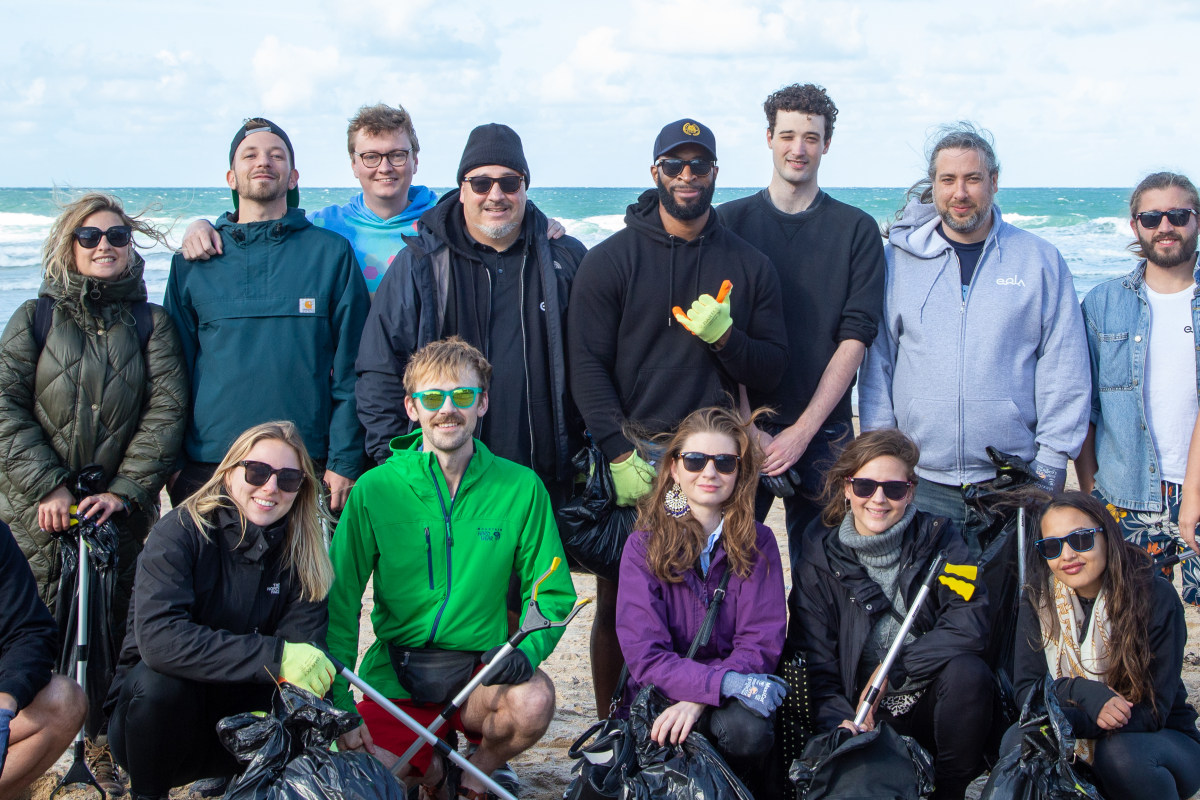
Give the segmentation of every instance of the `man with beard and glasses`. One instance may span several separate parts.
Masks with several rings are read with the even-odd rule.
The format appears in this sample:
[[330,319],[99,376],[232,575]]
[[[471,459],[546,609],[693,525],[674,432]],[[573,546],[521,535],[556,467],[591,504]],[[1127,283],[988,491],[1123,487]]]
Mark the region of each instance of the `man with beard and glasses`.
[[[1095,286],[1082,301],[1092,376],[1091,424],[1076,466],[1081,488],[1106,501],[1127,540],[1154,553],[1173,549],[1178,534],[1195,542],[1195,531],[1178,529],[1181,490],[1188,464],[1189,439],[1197,419],[1197,364],[1200,354],[1200,306],[1197,302],[1197,245],[1200,198],[1192,181],[1180,174],[1159,171],[1141,180],[1130,198],[1131,227],[1136,240],[1129,248],[1142,259],[1130,273]],[[1182,595],[1185,602],[1200,605],[1200,568],[1194,560],[1183,563]]]
[[[371,620],[375,639],[362,658],[361,676],[427,726],[482,661],[488,664],[510,634],[505,597],[512,575],[520,585],[521,608],[527,608],[537,580],[564,554],[546,490],[533,471],[496,455],[472,434],[491,411],[493,367],[478,350],[456,336],[425,345],[408,358],[403,375],[404,409],[419,430],[391,441],[391,457],[361,478],[343,513],[330,552],[335,578],[329,597],[328,643],[331,653],[348,665],[357,663],[362,595],[371,579],[375,600]],[[555,711],[555,686],[537,666],[551,654],[564,629],[532,633],[465,702],[450,724],[478,745],[469,760],[514,791],[505,762],[535,744],[546,730]],[[341,750],[366,750],[390,767],[417,737],[369,698],[356,704],[365,724],[338,739]],[[575,592],[567,569],[551,573],[536,589],[539,609],[549,620],[563,620],[574,604]],[[414,757],[405,776],[409,783],[436,786],[446,779],[446,763],[425,747]],[[447,796],[492,797],[472,775],[454,772]],[[340,679],[334,683],[334,702],[347,711],[356,709],[349,685]]]
[[910,200],[887,231],[884,318],[860,374],[860,420],[863,431],[895,426],[921,445],[915,503],[923,511],[947,517],[962,528],[973,557],[979,555],[978,520],[968,526],[964,487],[996,476],[986,450],[989,445],[1031,461],[1047,492],[1064,488],[1067,460],[1078,454],[1086,434],[1091,383],[1086,364],[1087,345],[1072,276],[1058,250],[1047,242],[1004,221],[994,199],[998,186],[999,165],[988,134],[966,122],[943,128],[929,153],[927,177],[909,189]]
[[[723,226],[711,204],[717,173],[714,135],[707,127],[689,118],[666,125],[655,140],[650,173],[656,188],[646,191],[626,210],[625,228],[594,247],[584,259],[572,289],[568,333],[572,392],[592,437],[611,463],[618,504],[630,506],[649,490],[656,468],[639,454],[627,428],[628,422],[649,434],[671,431],[688,414],[701,407],[726,404],[741,384],[760,392],[775,387],[787,367],[787,339],[778,276],[767,257]],[[605,714],[622,662],[615,632],[616,584],[599,578],[591,651],[594,686],[599,713]],[[720,291],[725,280],[732,284],[729,293]]]
[[354,361],[369,303],[368,292],[350,244],[343,236],[313,226],[299,206],[298,178],[292,145],[284,130],[267,119],[247,119],[230,143],[227,181],[235,207],[216,222],[224,251],[207,262],[188,261],[181,253],[173,257],[163,305],[179,330],[191,385],[191,400],[182,469],[168,482],[172,503],[177,505],[209,479],[234,439],[250,426],[284,418],[296,424],[313,458],[323,467],[331,509],[340,511],[351,486],[362,470],[363,435],[354,408]]

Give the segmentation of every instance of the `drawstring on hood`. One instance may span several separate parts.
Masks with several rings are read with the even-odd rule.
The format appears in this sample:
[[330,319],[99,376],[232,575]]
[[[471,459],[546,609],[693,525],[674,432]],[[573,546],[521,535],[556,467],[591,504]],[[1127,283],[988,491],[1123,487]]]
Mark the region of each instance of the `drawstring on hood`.
[[[659,212],[660,203],[657,189],[649,189],[641,194],[636,203],[629,205],[624,220],[627,226],[651,240],[669,248],[669,263],[668,302],[665,311],[668,328],[675,322],[672,310],[674,306],[690,307],[691,303],[703,293],[700,278],[704,243],[720,230],[715,209],[710,209],[710,215],[700,235],[689,241],[667,232],[663,226]],[[691,298],[685,298],[683,303],[677,302],[673,292],[676,261],[676,247],[696,247],[695,267],[693,271],[695,278],[694,290]],[[715,287],[707,292],[715,293]]]

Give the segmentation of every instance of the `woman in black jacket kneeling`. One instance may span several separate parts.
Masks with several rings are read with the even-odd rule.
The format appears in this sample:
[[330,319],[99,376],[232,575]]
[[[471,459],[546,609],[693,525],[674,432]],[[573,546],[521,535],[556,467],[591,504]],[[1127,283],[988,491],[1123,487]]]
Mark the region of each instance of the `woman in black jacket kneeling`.
[[917,616],[906,643],[890,673],[879,703],[860,728],[853,723],[858,703],[891,644],[933,560],[943,550],[951,563],[966,564],[967,550],[959,534],[946,519],[923,513],[912,504],[919,450],[905,435],[891,428],[864,434],[847,447],[827,476],[825,513],[806,530],[800,565],[789,600],[791,614],[786,653],[802,652],[808,662],[809,685],[818,730],[825,731],[841,726],[856,733],[871,729],[879,719],[917,740],[934,755],[936,798],[963,798],[967,785],[983,768],[982,758],[992,719],[993,679],[982,657],[987,634],[986,603],[981,587],[969,602],[944,585],[936,584]]
[[320,695],[327,691],[334,675],[331,663],[311,642],[322,643],[327,622],[326,597],[333,575],[321,526],[314,466],[292,422],[270,422],[249,429],[235,441],[210,480],[178,508],[167,514],[153,529],[138,563],[129,627],[110,700],[117,698],[109,733],[114,757],[128,771],[134,798],[166,798],[171,788],[202,778],[234,775],[241,768],[219,741],[214,727],[220,718],[242,712],[269,709],[276,680],[287,680]]

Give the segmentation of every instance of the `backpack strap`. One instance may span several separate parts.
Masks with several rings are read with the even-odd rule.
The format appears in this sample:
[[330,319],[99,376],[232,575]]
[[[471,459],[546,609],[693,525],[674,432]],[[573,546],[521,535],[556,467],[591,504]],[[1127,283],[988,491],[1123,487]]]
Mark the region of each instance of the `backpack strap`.
[[154,324],[149,303],[144,300],[131,304],[130,311],[134,317],[140,348],[143,354],[146,353],[148,342],[154,330]]
[[[56,304],[55,298],[45,295],[38,297],[33,320],[33,333],[38,357],[44,348],[48,333],[52,325],[54,308]],[[143,299],[130,305],[129,309],[134,318],[141,352],[145,355],[149,340],[155,327],[149,303]]]

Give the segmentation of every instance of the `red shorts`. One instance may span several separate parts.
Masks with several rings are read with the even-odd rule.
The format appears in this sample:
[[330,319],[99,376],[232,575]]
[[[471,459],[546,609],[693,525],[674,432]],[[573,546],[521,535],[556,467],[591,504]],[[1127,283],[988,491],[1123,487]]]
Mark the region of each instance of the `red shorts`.
[[[420,737],[376,702],[370,699],[365,699],[356,704],[357,711],[362,717],[375,744],[400,757]],[[428,704],[415,704],[406,699],[392,699],[393,702],[422,725],[428,728],[441,712],[443,706]],[[479,734],[466,731],[463,725],[460,712],[456,712],[443,726],[438,733],[445,740],[450,731],[461,731],[470,742],[478,744],[481,738]],[[433,747],[423,740],[423,746],[409,762],[417,773],[424,775],[432,759]]]

